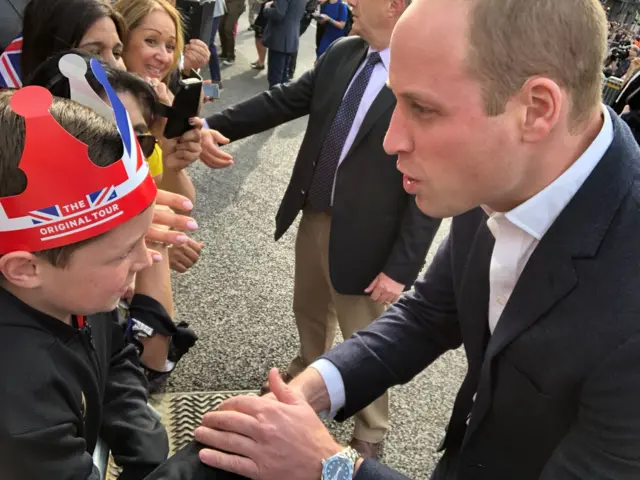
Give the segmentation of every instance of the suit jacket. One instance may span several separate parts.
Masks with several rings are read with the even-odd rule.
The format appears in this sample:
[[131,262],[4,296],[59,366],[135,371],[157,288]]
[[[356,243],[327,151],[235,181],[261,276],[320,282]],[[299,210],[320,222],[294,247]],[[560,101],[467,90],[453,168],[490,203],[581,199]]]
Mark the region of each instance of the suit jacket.
[[[396,157],[385,154],[382,144],[395,104],[395,99],[388,87],[383,87],[367,114],[352,147],[338,169],[333,204],[329,255],[331,280],[338,293],[360,295],[380,272],[405,285],[412,285],[423,265],[428,250],[440,222],[425,215],[417,208],[414,197],[407,194],[402,187],[402,177],[395,167]],[[319,60],[314,68],[295,81],[267,91],[207,119],[210,127],[235,140],[260,132],[308,114],[309,122],[288,187],[276,217],[276,241],[286,232],[304,206],[323,142],[351,80],[367,53],[368,45],[360,37],[349,37],[335,42]]]
[[300,24],[305,12],[306,0],[275,0],[272,7],[263,9],[263,13],[267,20],[267,24],[265,28],[261,39],[263,44],[268,48],[275,51],[287,53],[294,53],[298,51],[299,46],[300,28]]
[[[432,479],[485,480],[639,479],[640,473],[640,255],[639,175],[640,150],[626,125],[612,112],[615,138],[607,153],[537,246],[525,268],[492,336],[488,336],[489,268],[494,240],[486,224],[487,215],[478,208],[454,219],[448,240],[444,241],[427,273],[415,286],[415,290],[367,328],[325,355],[339,368],[346,385],[346,404],[340,418],[354,414],[392,386],[407,382],[446,351],[464,344],[469,369],[457,396],[442,447],[447,450]],[[356,477],[360,480],[379,478],[391,479],[403,477],[374,462],[366,461]]]

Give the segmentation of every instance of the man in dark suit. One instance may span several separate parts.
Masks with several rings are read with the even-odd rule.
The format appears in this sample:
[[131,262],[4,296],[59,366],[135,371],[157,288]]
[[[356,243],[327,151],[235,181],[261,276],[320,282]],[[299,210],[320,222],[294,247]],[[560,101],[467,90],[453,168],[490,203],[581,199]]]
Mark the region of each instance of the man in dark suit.
[[298,51],[300,34],[300,22],[305,12],[306,0],[271,0],[265,4],[263,13],[267,20],[267,24],[262,35],[262,42],[268,49],[268,75],[269,87],[288,81],[288,74],[292,56]]
[[[333,440],[314,413],[338,409],[338,418],[346,418],[392,385],[409,381],[446,351],[464,345],[468,366],[441,448],[446,450],[431,478],[438,480],[499,480],[640,479],[640,287],[638,238],[640,234],[640,150],[626,124],[601,104],[601,71],[607,36],[607,20],[599,0],[474,0],[417,0],[402,17],[393,35],[389,82],[399,100],[384,144],[388,152],[397,152],[406,190],[415,194],[420,210],[437,217],[458,215],[422,281],[375,322],[323,356],[335,370],[309,368],[287,385],[271,372],[272,398],[236,398],[205,417],[196,437],[217,450],[203,450],[199,456],[210,465],[235,465],[234,471],[262,480],[275,479],[351,478],[352,467],[358,480],[406,478],[374,461],[356,458]],[[347,473],[340,477],[331,474],[339,469]]]
[[[294,296],[294,311],[301,341],[300,355],[292,361],[285,378],[293,378],[331,347],[338,322],[345,338],[368,325],[383,312],[387,305],[413,284],[424,263],[427,251],[440,223],[419,211],[412,195],[407,194],[402,187],[402,176],[395,168],[396,156],[385,153],[382,145],[395,103],[394,94],[384,85],[388,77],[389,41],[393,27],[404,9],[404,3],[393,0],[386,8],[364,9],[364,20],[360,27],[361,36],[337,41],[311,70],[292,83],[281,85],[207,119],[208,125],[230,139],[237,140],[309,114],[308,127],[287,189],[276,218],[276,241],[286,232],[299,213],[303,212],[296,243],[296,262]],[[388,427],[388,396],[381,393],[380,398],[357,415],[352,444],[367,456],[375,456]]]

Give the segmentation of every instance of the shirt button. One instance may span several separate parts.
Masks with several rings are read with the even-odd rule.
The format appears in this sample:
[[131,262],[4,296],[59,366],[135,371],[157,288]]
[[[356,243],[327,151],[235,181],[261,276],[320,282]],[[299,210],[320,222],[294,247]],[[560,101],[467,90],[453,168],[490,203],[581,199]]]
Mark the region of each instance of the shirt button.
[[304,194],[306,193],[305,190],[301,190],[300,192],[302,195],[306,195]]
[[499,305],[503,306],[506,304],[506,300],[505,296],[501,295],[498,295],[496,299]]

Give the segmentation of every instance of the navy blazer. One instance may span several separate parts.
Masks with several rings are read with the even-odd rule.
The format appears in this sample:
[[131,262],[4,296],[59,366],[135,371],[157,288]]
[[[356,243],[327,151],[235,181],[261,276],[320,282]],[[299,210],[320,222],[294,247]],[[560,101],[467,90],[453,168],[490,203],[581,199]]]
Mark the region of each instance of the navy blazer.
[[263,44],[268,48],[274,51],[286,53],[294,53],[298,51],[300,34],[300,24],[305,12],[307,0],[274,0],[272,8],[264,8],[263,13],[267,20],[267,24],[261,38]]
[[[605,479],[628,480],[640,478],[640,184],[640,149],[626,125],[612,112],[615,139],[601,161],[537,246],[526,266],[492,336],[488,333],[489,268],[494,242],[486,223],[487,215],[479,207],[454,219],[450,232],[423,278],[415,284],[415,289],[371,325],[325,355],[340,370],[346,386],[346,406],[338,415],[342,419],[353,415],[392,386],[407,382],[447,351],[464,345],[469,369],[459,391],[441,448],[447,450],[431,478],[438,480],[514,480]],[[367,459],[358,473],[357,480],[405,478],[383,465]]]

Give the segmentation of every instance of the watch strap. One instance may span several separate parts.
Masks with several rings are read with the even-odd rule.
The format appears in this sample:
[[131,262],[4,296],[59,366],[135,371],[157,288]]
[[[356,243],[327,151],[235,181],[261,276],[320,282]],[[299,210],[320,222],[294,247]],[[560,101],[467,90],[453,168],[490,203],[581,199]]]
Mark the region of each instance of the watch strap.
[[361,457],[361,455],[358,451],[351,447],[347,447],[340,453],[343,455],[347,457],[355,465],[356,461]]

